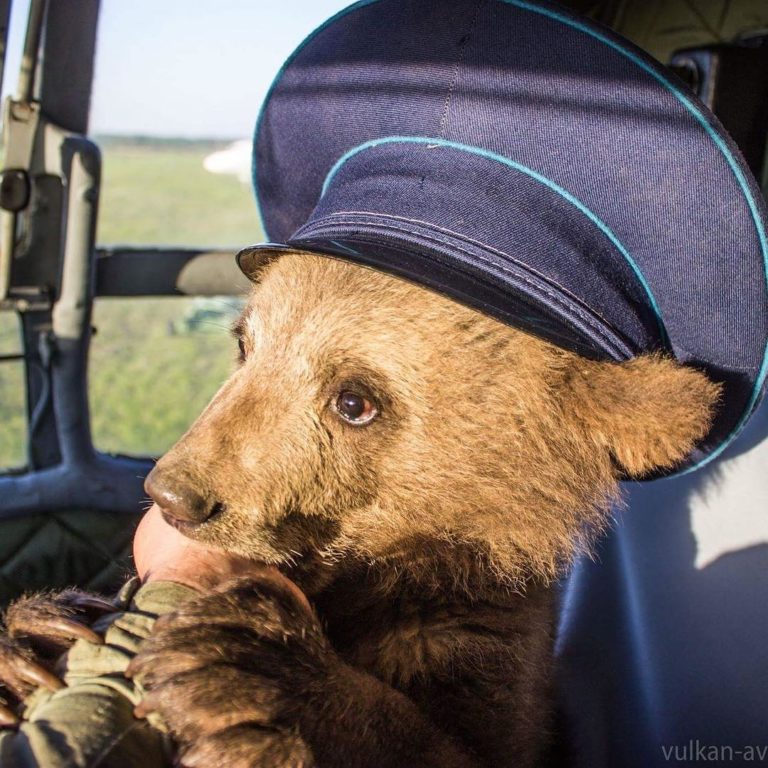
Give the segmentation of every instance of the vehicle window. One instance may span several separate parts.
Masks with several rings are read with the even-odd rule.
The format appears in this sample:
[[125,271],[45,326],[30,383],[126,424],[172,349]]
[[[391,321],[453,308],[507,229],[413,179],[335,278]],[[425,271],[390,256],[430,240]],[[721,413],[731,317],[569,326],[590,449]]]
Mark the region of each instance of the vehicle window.
[[16,313],[9,310],[0,310],[0,472],[8,469],[20,467],[25,464],[26,445],[26,415],[24,365],[22,360],[10,360],[1,358],[19,355],[22,350],[20,326]]
[[[344,0],[289,0],[279,5],[236,0],[207,3],[167,0],[159,5],[153,0],[102,0],[92,96],[91,131],[102,151],[103,166],[97,242],[100,246],[151,245],[236,248],[263,238],[250,185],[251,138],[260,106],[281,63],[311,30],[347,4]],[[159,456],[185,431],[232,369],[235,346],[226,331],[239,310],[239,302],[227,299],[180,298],[97,299],[94,309],[95,328],[89,364],[89,396],[94,444],[101,451]]]
[[287,56],[316,26],[348,4],[345,0],[288,0],[279,4],[229,0],[212,3],[190,3],[186,0],[131,0],[103,0],[100,13],[90,127],[103,152],[103,178],[97,240],[100,245],[133,244],[209,246],[238,246],[258,241],[262,236],[250,185],[251,139],[258,112],[272,80]]
[[[154,0],[103,0],[101,5],[89,131],[101,148],[103,163],[97,238],[98,246],[177,246],[234,248],[263,238],[250,185],[250,140],[262,100],[284,59],[316,26],[348,4],[345,0],[291,0],[278,4],[231,0],[209,3],[167,0],[159,6]],[[94,445],[106,452],[160,455],[185,431],[232,369],[235,343],[226,334],[240,303],[231,299],[169,298],[97,299],[93,311],[94,335],[89,362],[89,395]],[[0,469],[25,463],[25,393],[23,365],[17,361],[0,363]],[[9,44],[5,93],[13,90],[12,74],[17,70],[28,0],[13,4],[14,37]],[[16,316],[2,311],[0,325],[1,355],[19,352]]]
[[[261,228],[248,179],[237,175],[237,154],[227,142],[215,141],[97,136],[102,153],[102,190],[97,230],[97,243],[102,246],[119,245],[153,245],[211,247],[236,247],[262,240]],[[206,167],[222,167],[216,164],[217,158],[224,157],[224,163],[232,155],[232,173],[211,173]]]
[[243,299],[223,298],[97,299],[92,321],[97,331],[92,341],[89,368],[89,394],[94,446],[102,451],[135,455],[161,455],[180,437],[231,372],[235,359],[235,344],[229,333],[230,326],[241,310]]

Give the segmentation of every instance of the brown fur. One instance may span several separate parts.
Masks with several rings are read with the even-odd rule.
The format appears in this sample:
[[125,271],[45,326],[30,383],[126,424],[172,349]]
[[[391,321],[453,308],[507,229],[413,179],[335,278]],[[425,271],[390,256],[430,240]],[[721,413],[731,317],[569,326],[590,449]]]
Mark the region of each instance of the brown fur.
[[[490,572],[492,578],[516,587],[534,577],[552,580],[605,527],[608,504],[616,497],[616,466],[634,476],[681,460],[706,430],[718,389],[698,373],[660,357],[640,358],[623,365],[590,362],[419,287],[378,272],[328,258],[304,254],[285,256],[267,268],[238,327],[248,356],[183,439],[159,462],[158,471],[173,474],[226,506],[226,514],[189,535],[232,550],[288,566],[309,554],[332,569],[350,557],[430,581],[434,562],[459,545],[477,557],[462,557],[447,573],[456,586]],[[366,428],[343,425],[326,406],[344,381],[361,381],[383,401],[381,418]]]
[[[419,766],[531,766],[541,754],[549,729],[549,686],[554,618],[551,583],[605,529],[619,474],[639,475],[680,461],[707,429],[719,390],[701,374],[656,355],[618,364],[587,361],[406,281],[330,258],[296,252],[266,266],[237,329],[245,359],[188,432],[158,464],[153,475],[167,487],[191,490],[219,512],[185,533],[209,544],[276,564],[308,593],[317,613],[309,617],[267,584],[237,585],[192,602],[160,626],[135,665],[150,691],[150,700],[179,740],[186,765]],[[381,404],[380,418],[361,428],[344,423],[331,407],[341,389],[364,388]]]
[[[655,355],[620,365],[587,361],[415,285],[375,271],[311,254],[292,254],[266,266],[237,330],[245,355],[241,365],[183,439],[159,462],[156,473],[225,506],[219,515],[188,532],[193,538],[281,565],[313,599],[335,657],[344,660],[343,683],[324,677],[322,707],[297,683],[282,691],[302,710],[295,723],[319,765],[532,765],[546,739],[553,614],[549,584],[605,529],[619,474],[639,475],[680,461],[707,429],[718,390],[702,374]],[[328,405],[347,386],[367,388],[381,404],[380,418],[364,428],[345,425]],[[170,633],[148,655],[155,663],[185,640]],[[182,729],[187,717],[170,702],[159,709]],[[204,756],[207,737],[220,749],[220,735],[195,737]],[[341,689],[350,700],[332,707]],[[414,743],[431,744],[431,757]],[[202,623],[208,606],[193,614]]]

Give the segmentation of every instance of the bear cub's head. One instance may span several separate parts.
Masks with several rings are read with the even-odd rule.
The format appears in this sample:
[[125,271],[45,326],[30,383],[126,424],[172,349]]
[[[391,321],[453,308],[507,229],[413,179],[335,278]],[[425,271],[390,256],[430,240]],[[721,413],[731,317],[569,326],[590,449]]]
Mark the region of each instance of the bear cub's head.
[[680,462],[708,429],[719,389],[701,373],[661,356],[645,356],[621,364],[589,361],[404,280],[332,258],[298,252],[284,255],[265,267],[235,331],[240,351],[238,367],[187,433],[159,462],[147,482],[148,491],[187,536],[292,570],[333,574],[356,562],[392,568],[392,573],[435,573],[435,563],[474,568],[514,585],[530,578],[555,578],[604,526],[620,475],[635,477]]

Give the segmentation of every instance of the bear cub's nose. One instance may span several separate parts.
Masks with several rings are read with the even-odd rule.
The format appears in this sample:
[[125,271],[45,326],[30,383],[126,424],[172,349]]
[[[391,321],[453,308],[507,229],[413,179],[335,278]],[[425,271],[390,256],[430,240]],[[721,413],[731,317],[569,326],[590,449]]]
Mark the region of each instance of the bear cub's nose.
[[198,524],[204,522],[216,512],[222,508],[221,504],[207,498],[194,489],[190,483],[176,477],[171,477],[168,473],[156,466],[146,478],[144,486],[145,490],[166,515],[180,522]]

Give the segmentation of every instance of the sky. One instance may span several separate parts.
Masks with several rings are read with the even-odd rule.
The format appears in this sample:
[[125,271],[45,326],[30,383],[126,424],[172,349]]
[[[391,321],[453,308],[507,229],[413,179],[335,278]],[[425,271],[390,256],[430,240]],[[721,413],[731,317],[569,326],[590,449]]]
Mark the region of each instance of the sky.
[[[320,23],[350,3],[344,0],[102,0],[91,116],[91,133],[180,137],[242,138],[250,136],[261,104],[271,82],[286,57]],[[29,0],[14,0],[3,90],[5,94],[15,86]]]

